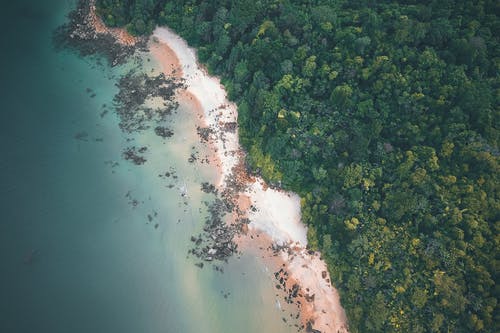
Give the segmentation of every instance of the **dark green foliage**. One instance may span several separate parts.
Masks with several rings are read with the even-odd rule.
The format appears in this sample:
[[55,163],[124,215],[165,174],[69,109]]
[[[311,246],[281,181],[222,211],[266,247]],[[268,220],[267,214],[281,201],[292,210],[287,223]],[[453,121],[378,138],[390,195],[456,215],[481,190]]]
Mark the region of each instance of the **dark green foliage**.
[[494,282],[499,280],[500,178],[499,136],[500,112],[500,26],[498,1],[455,1],[451,0],[403,1],[306,1],[275,0],[203,1],[172,0],[155,7],[148,1],[109,2],[99,0],[100,14],[113,16],[106,22],[119,25],[135,23],[134,33],[149,32],[151,26],[137,26],[137,20],[154,21],[172,27],[198,48],[200,58],[212,72],[222,76],[230,97],[238,103],[241,141],[248,151],[250,164],[271,182],[276,182],[301,194],[303,219],[309,226],[310,245],[322,250],[349,317],[351,332],[498,332],[498,290]]
[[103,19],[106,24],[110,26],[125,26],[129,32],[135,35],[147,34],[151,33],[155,26],[156,13],[164,6],[166,0],[97,0],[96,2],[97,12]]

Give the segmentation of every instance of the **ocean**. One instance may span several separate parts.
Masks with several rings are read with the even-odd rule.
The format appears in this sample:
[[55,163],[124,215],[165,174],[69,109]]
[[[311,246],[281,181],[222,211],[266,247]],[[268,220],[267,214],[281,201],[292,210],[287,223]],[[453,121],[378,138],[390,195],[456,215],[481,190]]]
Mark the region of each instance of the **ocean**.
[[[82,58],[70,51],[56,51],[52,43],[53,30],[65,21],[65,16],[75,5],[74,1],[54,0],[41,1],[21,0],[2,4],[1,18],[0,123],[0,200],[1,204],[0,241],[0,332],[149,332],[212,333],[295,332],[293,322],[278,304],[272,275],[260,259],[245,253],[231,258],[223,266],[224,274],[208,265],[201,269],[194,264],[200,261],[187,254],[191,246],[190,237],[201,232],[207,212],[206,203],[214,198],[200,189],[201,182],[215,180],[217,170],[205,165],[187,161],[193,151],[205,152],[194,127],[194,115],[182,107],[166,120],[175,133],[171,138],[164,139],[149,131],[129,135],[120,130],[113,108],[113,97],[117,92],[116,81],[127,71],[127,66],[112,68],[91,58]],[[139,166],[123,159],[123,150],[132,145],[147,147],[146,163]],[[161,177],[166,171],[177,177]]]

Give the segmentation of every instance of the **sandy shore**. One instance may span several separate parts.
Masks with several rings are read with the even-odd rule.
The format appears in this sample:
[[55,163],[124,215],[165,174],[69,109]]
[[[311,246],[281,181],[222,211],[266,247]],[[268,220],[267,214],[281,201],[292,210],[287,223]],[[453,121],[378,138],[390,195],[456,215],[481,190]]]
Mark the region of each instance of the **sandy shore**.
[[[188,88],[180,96],[180,103],[189,102],[200,119],[202,126],[206,126],[213,130],[210,142],[211,147],[217,157],[213,162],[219,169],[221,176],[217,185],[223,190],[230,176],[244,179],[247,190],[241,193],[234,193],[239,209],[236,218],[244,215],[250,219],[249,225],[237,239],[239,246],[263,258],[270,269],[276,272],[286,271],[286,289],[291,290],[296,283],[301,286],[294,301],[298,304],[302,323],[324,333],[347,332],[347,320],[337,292],[331,285],[329,275],[325,264],[320,258],[319,253],[309,254],[306,249],[307,241],[307,230],[300,220],[300,198],[295,194],[268,188],[262,179],[255,179],[241,173],[246,171],[242,167],[242,154],[238,140],[238,133],[225,130],[226,125],[237,122],[237,107],[228,101],[223,87],[218,79],[210,76],[197,62],[195,51],[187,46],[185,41],[168,29],[164,28],[157,28],[154,33],[153,41],[150,46],[151,53],[167,75],[173,75],[184,79]],[[274,244],[286,246],[287,251],[275,251]]]
[[165,43],[160,43],[158,39],[153,39],[149,44],[149,48],[150,52],[156,60],[161,68],[161,69],[165,75],[180,78],[184,75],[178,58],[171,48]]
[[[149,49],[151,54],[158,64],[164,74],[168,76],[172,76],[180,79],[184,78],[184,72],[181,64],[175,52],[165,43],[161,42],[156,38],[152,38],[149,43]],[[195,93],[188,88],[179,90],[177,92],[176,98],[178,102],[189,110],[194,113],[196,120],[195,127],[204,128],[209,127],[206,121],[204,108],[200,101],[196,96]],[[222,170],[221,161],[217,152],[217,148],[215,144],[215,137],[205,143],[209,146],[209,151],[216,152],[207,156],[208,162],[209,164],[218,168],[219,170],[219,179],[216,181],[220,184],[222,181]]]

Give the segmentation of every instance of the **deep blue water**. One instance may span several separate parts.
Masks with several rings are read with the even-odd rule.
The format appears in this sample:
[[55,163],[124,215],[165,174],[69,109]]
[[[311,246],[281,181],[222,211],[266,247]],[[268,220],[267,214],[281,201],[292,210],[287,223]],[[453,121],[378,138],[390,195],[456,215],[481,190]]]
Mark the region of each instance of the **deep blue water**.
[[[116,207],[124,204],[116,192],[120,186],[103,163],[103,156],[119,158],[119,152],[111,139],[94,123],[97,106],[112,97],[113,83],[102,74],[102,69],[92,69],[88,63],[68,53],[55,53],[51,41],[52,31],[62,20],[70,2],[54,1],[14,1],[2,6],[2,59],[0,108],[1,112],[0,169],[1,184],[0,193],[2,212],[0,231],[1,274],[0,325],[2,332],[56,332],[139,331],[145,327],[141,321],[112,320],[111,316],[138,314],[149,309],[139,309],[132,276],[123,272],[129,264],[117,254],[127,245],[127,239],[106,240],[99,237],[116,218]],[[99,89],[98,96],[92,100],[85,90],[87,86]],[[88,141],[78,141],[74,137],[79,131],[88,131]],[[97,136],[104,137],[104,142],[99,144],[89,143]],[[113,261],[108,263],[98,257],[107,257]],[[127,288],[128,293],[120,292],[120,288]],[[117,304],[124,304],[116,312]]]
[[[198,145],[195,128],[189,129],[189,121],[184,114],[171,126],[185,131],[182,138],[174,135],[172,148],[155,137],[134,138],[156,152],[146,166],[137,167],[122,160],[121,153],[127,142],[112,111],[102,117],[103,104],[110,105],[116,90],[115,81],[121,70],[95,65],[91,59],[83,59],[70,52],[56,52],[51,41],[53,30],[62,23],[73,2],[62,0],[21,0],[2,5],[0,25],[0,207],[0,332],[194,332],[290,332],[275,306],[273,283],[259,260],[247,256],[230,260],[223,275],[210,269],[199,270],[186,255],[190,236],[202,228],[204,195],[199,189],[199,184],[213,175],[210,170],[200,170],[186,162],[193,145]],[[175,190],[168,190],[156,175],[169,167],[175,168],[180,178],[189,186],[190,200],[186,205]],[[139,202],[138,207],[132,208],[126,195],[130,191]],[[158,213],[156,220],[149,224],[146,215],[154,211]],[[87,87],[97,94],[93,98]],[[83,133],[80,140],[74,137]]]
[[[111,115],[107,121],[98,121],[102,103],[110,104],[115,89],[113,80],[107,78],[113,74],[109,68],[93,66],[91,60],[79,58],[70,52],[55,53],[51,41],[53,29],[62,22],[71,2],[53,0],[12,2],[2,6],[1,117],[0,197],[2,213],[0,228],[0,253],[2,265],[0,279],[0,332],[144,332],[163,331],[167,324],[158,313],[158,302],[153,299],[165,295],[162,281],[169,272],[165,264],[165,255],[140,243],[161,234],[143,226],[144,216],[135,216],[123,195],[132,185],[123,181],[125,176],[114,176],[107,160],[120,160],[121,136]],[[79,132],[88,132],[87,141],[74,139]],[[87,86],[96,91],[97,96],[92,99],[86,91]],[[141,255],[151,256],[148,260],[139,260]],[[171,329],[185,330],[172,323]]]

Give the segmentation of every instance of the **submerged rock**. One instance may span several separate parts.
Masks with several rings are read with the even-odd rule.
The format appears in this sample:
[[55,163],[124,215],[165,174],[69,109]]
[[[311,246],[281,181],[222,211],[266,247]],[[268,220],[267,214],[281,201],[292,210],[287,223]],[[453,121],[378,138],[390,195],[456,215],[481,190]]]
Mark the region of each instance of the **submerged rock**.
[[172,136],[174,134],[172,130],[171,131],[168,127],[162,126],[158,126],[154,128],[156,135],[157,135],[163,138],[167,138]]
[[[167,137],[173,135],[173,132],[160,124],[165,122],[167,116],[171,114],[173,110],[178,107],[178,102],[174,100],[176,90],[184,87],[183,81],[170,77],[166,77],[163,73],[156,76],[150,76],[144,73],[138,73],[133,70],[121,77],[116,85],[120,89],[113,99],[116,111],[120,119],[120,128],[124,131],[129,133],[149,129],[151,125],[155,125],[155,133],[160,136]],[[155,108],[146,106],[146,102],[154,98],[161,98],[163,101],[162,105]]]
[[145,163],[147,160],[142,156],[138,154],[140,153],[144,153],[147,149],[146,147],[142,147],[138,150],[134,147],[128,147],[124,150],[123,155],[124,159],[132,161],[133,163],[137,165],[141,165]]

